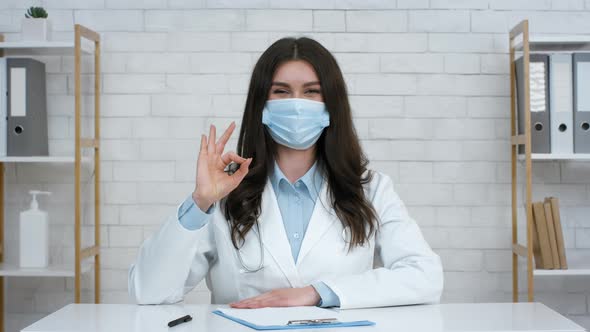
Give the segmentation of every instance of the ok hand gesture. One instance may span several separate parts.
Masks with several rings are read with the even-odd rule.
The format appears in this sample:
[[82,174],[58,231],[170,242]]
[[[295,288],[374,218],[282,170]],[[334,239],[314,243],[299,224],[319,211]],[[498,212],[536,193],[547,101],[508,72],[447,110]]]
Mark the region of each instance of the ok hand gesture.
[[[196,180],[196,185],[193,195],[193,199],[202,211],[206,211],[212,205],[226,196],[238,186],[247,174],[252,158],[245,159],[234,152],[223,153],[225,146],[236,126],[233,121],[216,143],[216,127],[213,125],[210,126],[209,138],[202,134],[201,141],[200,152],[198,158]],[[233,175],[229,175],[224,170],[232,161],[240,165],[240,167]]]

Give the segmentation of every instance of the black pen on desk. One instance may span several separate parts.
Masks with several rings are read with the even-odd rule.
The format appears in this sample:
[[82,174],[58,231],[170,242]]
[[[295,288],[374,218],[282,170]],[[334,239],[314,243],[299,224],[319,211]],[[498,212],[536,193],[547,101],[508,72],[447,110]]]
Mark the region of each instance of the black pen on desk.
[[192,319],[193,318],[189,315],[187,315],[174,320],[173,320],[168,323],[168,327],[173,327],[180,324],[191,321]]

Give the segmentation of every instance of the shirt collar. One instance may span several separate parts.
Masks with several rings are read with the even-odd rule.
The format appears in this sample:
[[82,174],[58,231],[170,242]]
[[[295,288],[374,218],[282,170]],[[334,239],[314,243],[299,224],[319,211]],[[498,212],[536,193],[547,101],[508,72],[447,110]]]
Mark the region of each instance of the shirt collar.
[[[311,168],[299,179],[295,183],[300,180],[304,185],[306,187],[311,199],[315,201],[318,195],[324,180],[324,179],[318,167],[317,163],[319,162],[315,161]],[[276,161],[274,163],[274,168],[272,173],[270,176],[270,180],[276,195],[279,195],[280,191],[280,185],[283,180],[287,185],[292,186],[292,185],[281,170]]]

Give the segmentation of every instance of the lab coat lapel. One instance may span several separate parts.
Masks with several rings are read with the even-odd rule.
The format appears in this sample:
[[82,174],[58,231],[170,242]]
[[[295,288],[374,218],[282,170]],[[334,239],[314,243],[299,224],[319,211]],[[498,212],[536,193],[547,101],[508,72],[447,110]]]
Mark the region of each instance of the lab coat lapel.
[[261,214],[259,218],[260,225],[264,246],[273,258],[288,280],[292,287],[301,287],[302,285],[293,259],[289,242],[285,230],[277,199],[271,184],[268,180],[262,195],[261,210]]
[[321,239],[328,230],[338,219],[335,212],[331,206],[328,193],[327,182],[324,182],[320,193],[316,201],[308,227],[305,233],[298,257],[297,264],[298,268],[307,255]]

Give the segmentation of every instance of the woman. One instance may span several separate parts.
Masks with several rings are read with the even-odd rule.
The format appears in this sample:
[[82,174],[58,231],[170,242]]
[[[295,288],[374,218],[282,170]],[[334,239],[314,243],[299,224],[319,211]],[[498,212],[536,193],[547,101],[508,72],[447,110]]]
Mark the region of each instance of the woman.
[[202,136],[198,160],[195,190],[154,235],[145,241],[129,273],[129,291],[139,304],[177,303],[205,277],[212,294],[212,303],[227,303],[236,308],[292,306],[338,306],[342,308],[373,307],[437,302],[441,295],[443,278],[440,260],[425,241],[415,221],[411,219],[387,175],[369,170],[354,128],[344,80],[335,58],[320,43],[308,38],[284,38],[274,43],[262,54],[253,71],[237,144],[238,153],[222,153],[235,127],[233,122],[216,141],[216,128],[212,125],[208,137]]

